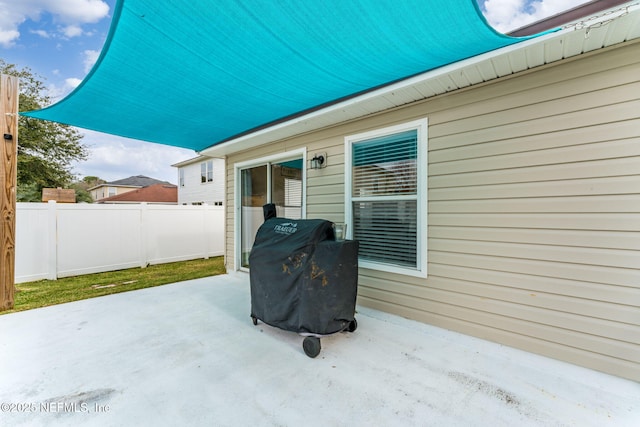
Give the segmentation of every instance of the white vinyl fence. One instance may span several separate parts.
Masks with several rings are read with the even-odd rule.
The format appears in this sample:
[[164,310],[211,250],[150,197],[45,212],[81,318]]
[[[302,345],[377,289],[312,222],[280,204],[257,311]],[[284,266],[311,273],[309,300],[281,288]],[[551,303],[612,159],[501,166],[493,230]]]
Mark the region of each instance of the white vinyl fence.
[[15,283],[46,279],[53,280],[57,278],[186,260],[224,255],[224,206],[164,205],[135,204],[121,205],[93,204],[61,204],[50,202],[46,203],[17,203],[16,215]]

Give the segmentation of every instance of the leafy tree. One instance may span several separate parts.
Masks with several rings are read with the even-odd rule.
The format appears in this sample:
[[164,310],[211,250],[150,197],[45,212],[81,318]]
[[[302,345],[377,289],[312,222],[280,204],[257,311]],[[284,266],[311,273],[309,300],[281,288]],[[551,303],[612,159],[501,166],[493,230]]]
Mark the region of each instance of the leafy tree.
[[[73,127],[61,124],[20,116],[18,128],[17,188],[17,200],[22,201],[40,201],[42,188],[68,187],[74,179],[71,169],[73,162],[86,160],[88,156],[88,149],[81,142],[83,136]],[[43,108],[52,103],[41,77],[35,74],[27,67],[18,70],[16,65],[8,63],[0,58],[0,73],[16,76],[20,79],[19,111],[27,111]]]
[[16,196],[17,202],[40,202],[42,197],[42,188],[35,183],[28,183],[21,186],[20,185]]
[[105,184],[108,182],[107,181],[95,176],[86,176],[81,180],[82,184],[87,186],[86,187],[87,189],[101,184]]
[[76,203],[93,203],[93,199],[91,195],[86,189],[82,187],[81,183],[77,182],[73,182],[68,188],[74,189],[76,198]]
[[75,182],[69,186],[74,189],[76,194],[76,202],[78,203],[82,202],[91,203],[94,201],[91,195],[88,190],[90,188],[97,186],[97,185],[106,183],[106,181],[97,177],[93,176],[86,176],[80,181]]

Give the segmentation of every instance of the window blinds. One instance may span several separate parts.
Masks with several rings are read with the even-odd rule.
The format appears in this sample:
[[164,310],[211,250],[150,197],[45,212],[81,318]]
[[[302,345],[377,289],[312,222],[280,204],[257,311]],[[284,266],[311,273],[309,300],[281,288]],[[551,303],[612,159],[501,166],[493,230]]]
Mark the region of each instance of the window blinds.
[[413,130],[392,135],[376,138],[353,145],[353,182],[352,197],[359,197],[401,194],[417,194],[417,188],[417,131]]
[[354,239],[360,241],[360,257],[367,260],[417,268],[417,203],[418,193],[417,170],[417,130],[413,130],[366,140],[352,145],[353,170],[352,207],[354,226]]

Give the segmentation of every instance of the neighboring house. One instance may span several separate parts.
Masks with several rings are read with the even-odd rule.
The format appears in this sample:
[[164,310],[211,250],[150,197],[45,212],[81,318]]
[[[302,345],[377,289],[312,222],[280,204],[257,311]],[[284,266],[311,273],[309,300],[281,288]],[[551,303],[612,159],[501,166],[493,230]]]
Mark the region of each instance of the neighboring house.
[[[348,224],[348,237],[360,240],[359,304],[635,380],[640,381],[640,38],[640,8],[630,8],[624,13],[612,14],[428,72],[328,106],[203,150],[202,155],[226,158],[227,269],[247,271],[249,250],[257,227],[262,221],[262,204],[274,201],[280,208],[296,203],[284,196],[292,181],[298,181],[299,218],[323,218]],[[323,168],[311,169],[311,159],[325,152]],[[415,344],[429,351],[428,341]],[[199,163],[193,163],[199,178]]]
[[218,206],[222,206],[224,202],[225,194],[224,176],[225,172],[225,163],[224,159],[200,156],[171,165],[178,168],[178,204],[185,205],[197,205],[206,204]]
[[98,202],[104,199],[108,198],[141,188],[156,184],[163,184],[174,185],[167,182],[147,177],[142,175],[138,175],[102,184],[92,187],[87,190],[95,202]]
[[177,186],[168,183],[152,184],[142,188],[133,189],[130,191],[110,197],[102,199],[96,202],[100,204],[121,204],[140,203],[144,202],[150,204],[177,204]]

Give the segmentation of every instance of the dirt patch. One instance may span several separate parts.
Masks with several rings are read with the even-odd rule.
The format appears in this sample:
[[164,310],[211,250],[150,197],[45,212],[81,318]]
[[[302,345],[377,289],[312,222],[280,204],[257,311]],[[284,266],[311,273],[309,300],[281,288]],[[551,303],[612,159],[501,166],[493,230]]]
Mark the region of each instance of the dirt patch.
[[132,284],[137,282],[137,280],[130,280],[132,281],[127,281],[119,283],[116,283],[104,285],[92,285],[91,288],[94,289],[101,289],[114,287],[122,285]]
[[474,388],[479,392],[502,401],[508,405],[519,406],[522,404],[517,397],[511,393],[497,386],[460,372],[449,372],[448,376],[458,382],[470,388]]

